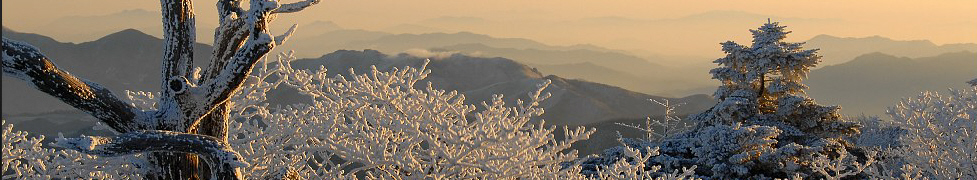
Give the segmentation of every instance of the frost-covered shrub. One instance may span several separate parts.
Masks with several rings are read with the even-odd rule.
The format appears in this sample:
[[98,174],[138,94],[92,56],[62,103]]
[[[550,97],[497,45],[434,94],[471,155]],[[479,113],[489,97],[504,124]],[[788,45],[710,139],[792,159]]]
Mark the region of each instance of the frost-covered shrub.
[[35,137],[29,137],[28,132],[13,130],[13,125],[3,121],[3,137],[2,141],[3,149],[2,165],[3,179],[42,179],[46,180],[58,178],[63,179],[139,179],[141,173],[135,173],[142,162],[136,157],[115,157],[109,158],[86,154],[75,151],[58,150],[42,146],[41,141],[45,138],[43,135]]
[[[266,104],[235,104],[233,111],[240,111],[245,121],[232,124],[230,141],[246,159],[251,159],[255,165],[252,177],[262,177],[281,167],[292,167],[302,177],[347,177],[359,174],[378,177],[435,178],[476,178],[557,177],[571,175],[570,169],[564,169],[558,164],[576,160],[575,151],[566,152],[571,143],[588,138],[593,131],[582,128],[567,131],[566,139],[557,141],[552,134],[556,127],[546,127],[542,124],[530,124],[529,120],[543,112],[537,105],[548,96],[540,91],[530,94],[531,101],[527,103],[520,102],[517,107],[505,107],[500,95],[484,105],[486,110],[474,114],[475,106],[463,104],[464,96],[431,88],[424,90],[413,89],[415,83],[430,73],[423,69],[407,68],[390,72],[374,71],[347,79],[343,77],[329,78],[323,68],[316,72],[290,69],[286,60],[276,65],[273,72],[259,72],[257,76],[275,77],[275,82],[262,81],[245,88],[251,99],[263,99],[263,92],[280,83],[289,85],[314,98],[314,104],[299,104],[282,107],[270,107]],[[300,166],[310,161],[313,166]],[[264,124],[265,128],[254,128]]]
[[[581,168],[575,151],[568,151],[571,143],[589,138],[594,131],[581,128],[563,130],[565,139],[557,140],[553,134],[555,126],[545,127],[544,122],[532,125],[529,120],[543,113],[543,109],[536,106],[550,95],[541,93],[548,84],[539,85],[538,90],[529,94],[529,102],[517,101],[516,107],[506,107],[501,96],[495,96],[491,102],[482,103],[486,110],[474,112],[476,106],[464,104],[464,96],[431,88],[430,83],[425,90],[413,89],[415,83],[425,77],[430,71],[406,67],[388,72],[380,72],[375,69],[366,74],[347,78],[340,76],[333,78],[326,77],[326,70],[310,71],[290,69],[289,58],[287,54],[277,62],[257,73],[254,82],[243,89],[250,94],[237,97],[232,112],[243,112],[237,117],[245,120],[231,124],[231,133],[240,135],[229,140],[241,154],[253,164],[251,177],[264,177],[282,172],[278,167],[294,167],[289,170],[302,177],[349,178],[356,176],[383,178],[441,178],[460,179],[477,178],[500,179],[526,178],[537,179],[582,179]],[[262,103],[264,93],[279,85],[285,85],[295,88],[314,99],[314,104],[299,104],[274,108]],[[625,164],[603,167],[599,177],[681,178],[687,176],[686,171],[650,176],[644,175],[645,163]],[[629,153],[625,157],[649,159],[655,153]]]
[[[325,68],[314,71],[292,69],[288,62],[295,58],[283,53],[277,61],[261,63],[244,86],[229,102],[231,115],[228,143],[251,165],[243,168],[244,176],[256,179],[276,179],[294,177],[313,179],[469,179],[474,178],[497,179],[578,179],[601,178],[650,179],[689,179],[693,168],[667,173],[656,173],[657,166],[649,166],[646,161],[658,154],[654,151],[623,148],[621,158],[632,159],[632,163],[620,162],[596,167],[598,173],[589,176],[582,173],[582,160],[569,148],[571,143],[587,139],[595,130],[586,128],[564,129],[564,139],[558,141],[553,134],[557,127],[530,123],[530,119],[539,116],[544,110],[536,106],[549,95],[541,93],[547,84],[540,85],[539,90],[531,93],[529,102],[519,101],[515,107],[505,106],[500,95],[481,105],[486,109],[476,113],[474,105],[464,104],[464,96],[431,88],[420,90],[411,87],[430,72],[424,69],[404,68],[386,72],[373,71],[351,77],[327,77]],[[49,178],[138,179],[138,167],[130,164],[145,161],[142,156],[128,156],[109,158],[87,155],[68,150],[56,150],[41,147],[38,139],[26,140],[26,132],[11,132],[10,124],[4,126],[4,165],[19,173],[14,178],[34,177]],[[271,107],[265,101],[267,92],[280,86],[290,86],[313,99],[313,103]],[[129,92],[129,98],[135,106],[148,109],[155,108],[155,92]],[[21,163],[27,159],[52,159],[58,160]]]
[[933,92],[924,92],[914,98],[904,99],[894,107],[890,107],[887,112],[895,123],[888,128],[901,130],[898,141],[890,142],[895,145],[884,151],[890,158],[884,159],[882,167],[878,167],[872,174],[877,177],[919,177],[937,179],[977,179],[977,122],[977,86],[962,90],[951,90],[948,96]]

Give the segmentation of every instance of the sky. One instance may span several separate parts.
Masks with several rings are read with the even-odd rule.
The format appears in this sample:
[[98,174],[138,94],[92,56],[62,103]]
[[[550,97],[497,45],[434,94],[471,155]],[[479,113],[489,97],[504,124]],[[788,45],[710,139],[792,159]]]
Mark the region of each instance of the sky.
[[[397,28],[410,25],[431,31],[455,32],[466,31],[498,37],[530,39],[553,45],[592,44],[612,48],[652,54],[717,56],[721,54],[718,43],[731,39],[745,45],[750,39],[749,29],[754,29],[769,19],[780,22],[794,32],[788,40],[803,41],[820,34],[847,37],[881,36],[899,40],[929,40],[937,44],[960,43],[977,43],[977,1],[971,0],[779,0],[706,0],[684,1],[642,0],[447,0],[324,0],[320,5],[299,13],[280,15],[276,25],[281,29],[294,23],[300,25],[318,21],[331,21],[345,28],[393,32],[411,32],[416,30]],[[141,9],[158,12],[159,1],[139,0],[2,0],[2,22],[5,27],[28,32],[60,18],[76,16],[96,16],[116,13],[124,10]],[[215,1],[194,1],[198,23],[216,24]]]

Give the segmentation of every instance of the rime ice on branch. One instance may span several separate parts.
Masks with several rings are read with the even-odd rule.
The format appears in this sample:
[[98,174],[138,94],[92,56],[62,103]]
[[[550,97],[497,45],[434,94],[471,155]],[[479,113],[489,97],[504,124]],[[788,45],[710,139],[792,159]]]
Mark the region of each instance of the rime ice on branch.
[[[125,136],[107,138],[124,144],[133,138],[153,136],[156,141],[174,147],[195,147],[208,144],[227,151],[193,151],[155,147],[150,143],[148,148],[122,145],[107,147],[98,151],[81,151],[102,154],[152,152],[148,157],[152,167],[145,167],[152,170],[146,176],[151,179],[196,179],[210,177],[243,179],[236,168],[213,168],[226,166],[215,163],[231,163],[218,158],[227,156],[213,153],[234,153],[227,145],[227,99],[239,89],[257,62],[279,43],[283,42],[292,31],[274,39],[268,28],[275,14],[297,12],[316,4],[319,0],[307,0],[283,5],[276,0],[250,0],[250,8],[244,10],[239,0],[219,0],[217,4],[220,24],[215,34],[214,51],[209,67],[200,72],[192,71],[193,44],[195,40],[195,18],[191,0],[161,0],[161,4],[164,44],[162,62],[162,80],[160,97],[156,109],[139,109],[119,99],[109,90],[93,82],[86,81],[60,69],[37,49],[24,43],[3,38],[3,73],[18,78],[32,86],[90,114]],[[210,166],[199,166],[201,156],[208,162]],[[197,137],[197,141],[178,139],[183,137]]]

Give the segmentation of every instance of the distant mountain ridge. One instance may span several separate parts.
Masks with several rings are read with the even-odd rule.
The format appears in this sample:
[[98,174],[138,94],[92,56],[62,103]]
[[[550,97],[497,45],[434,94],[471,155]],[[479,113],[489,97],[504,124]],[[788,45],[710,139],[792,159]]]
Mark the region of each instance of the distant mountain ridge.
[[580,79],[612,85],[626,88],[630,90],[649,94],[653,93],[672,92],[706,84],[697,81],[679,72],[674,68],[652,63],[645,59],[630,55],[613,52],[599,51],[583,49],[562,50],[501,48],[475,43],[477,44],[461,44],[430,49],[439,52],[457,52],[484,57],[505,57],[538,68],[546,73],[573,79]]
[[848,62],[812,70],[808,79],[803,82],[810,87],[807,93],[822,103],[842,105],[842,113],[853,115],[860,113],[883,116],[886,107],[895,106],[902,98],[913,97],[924,91],[944,92],[948,88],[959,89],[967,87],[966,81],[977,78],[977,53],[965,51],[940,54],[936,56],[916,58],[900,57],[882,53],[873,53],[862,55]]
[[[157,11],[138,9],[130,9],[103,15],[85,16],[69,16],[56,19],[52,22],[36,27],[28,27],[20,30],[46,35],[63,42],[83,43],[126,29],[135,29],[155,37],[162,37],[161,13]],[[200,34],[213,34],[214,29],[218,26],[209,22],[196,21],[196,31]],[[213,41],[212,36],[197,36],[197,42],[211,43]]]
[[[474,104],[490,100],[492,94],[503,94],[508,102],[513,103],[515,98],[525,98],[527,93],[532,90],[544,80],[550,80],[553,84],[545,91],[554,94],[551,99],[542,104],[548,111],[542,116],[548,122],[558,125],[577,125],[622,118],[639,118],[661,114],[662,109],[646,99],[662,99],[663,97],[653,96],[598,83],[563,78],[551,75],[545,76],[535,69],[506,58],[493,58],[473,57],[460,54],[454,54],[444,57],[432,57],[418,56],[404,53],[393,56],[387,55],[375,50],[354,51],[342,50],[314,59],[302,59],[292,62],[293,68],[316,69],[320,66],[326,67],[332,76],[340,73],[345,77],[350,77],[348,69],[352,68],[354,72],[363,73],[368,71],[370,66],[375,66],[381,71],[403,66],[419,67],[425,59],[432,59],[427,68],[433,71],[424,82],[431,82],[436,89],[456,90],[466,95],[466,102]],[[708,96],[700,95],[683,98],[669,98],[674,101],[688,103],[690,106],[679,109],[679,113],[691,113],[703,110],[712,100]],[[291,97],[279,97],[285,99],[296,99]],[[419,87],[427,83],[419,83]]]
[[284,45],[288,49],[296,49],[298,57],[308,58],[317,57],[323,54],[339,50],[372,49],[387,53],[398,53],[413,49],[426,49],[469,44],[482,44],[488,46],[500,48],[553,50],[588,50],[602,52],[613,52],[628,55],[628,51],[609,49],[593,45],[581,44],[566,46],[554,46],[523,38],[502,38],[462,31],[453,33],[436,32],[413,34],[409,33],[399,34],[394,34],[386,32],[355,29],[339,29],[318,34],[314,32],[323,32],[319,30],[308,34],[300,26],[296,36],[301,38],[293,39]]
[[[77,76],[88,79],[114,90],[117,96],[124,96],[125,90],[158,91],[160,84],[162,49],[162,40],[134,29],[129,29],[110,34],[94,41],[76,44],[72,43],[62,43],[45,36],[34,34],[17,32],[4,27],[2,32],[3,36],[10,39],[24,41],[38,48],[61,68]],[[26,82],[3,76],[3,98],[2,102],[4,115],[34,112],[42,112],[74,109],[56,99],[27,86]],[[201,60],[194,63],[199,66],[204,65],[210,57],[211,46],[199,43],[195,45],[194,58]]]
[[880,36],[860,37],[839,37],[828,35],[818,35],[807,41],[805,47],[810,48],[819,48],[818,54],[823,56],[821,66],[834,65],[846,62],[862,55],[876,52],[898,56],[913,58],[936,56],[946,53],[965,51],[977,52],[977,44],[971,43],[938,45],[926,40],[908,40],[910,41],[896,40]]
[[[622,51],[603,48],[591,45],[553,46],[526,39],[516,38],[500,38],[467,32],[415,34],[390,34],[382,32],[344,29],[292,40],[278,48],[295,50],[297,57],[314,57],[337,50],[347,50],[372,49],[391,54],[415,50],[426,50],[451,53],[456,52],[479,57],[505,57],[531,66],[545,68],[552,74],[575,79],[581,79],[613,85],[644,93],[666,93],[673,97],[687,95],[685,91],[712,86],[708,79],[697,79],[692,77],[706,77],[704,76],[686,76],[683,70],[677,70],[653,63],[644,58],[638,57]],[[596,67],[616,70],[620,76],[604,75],[593,76],[593,71]],[[585,62],[593,66],[565,66]],[[706,74],[707,68],[700,74]],[[576,68],[592,68],[590,69],[574,69]]]

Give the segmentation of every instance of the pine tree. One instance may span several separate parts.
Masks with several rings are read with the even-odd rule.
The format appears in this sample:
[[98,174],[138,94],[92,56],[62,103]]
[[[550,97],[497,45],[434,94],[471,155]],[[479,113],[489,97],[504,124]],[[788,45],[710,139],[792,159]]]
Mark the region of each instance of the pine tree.
[[[817,49],[802,49],[803,43],[784,42],[790,31],[775,22],[769,22],[753,31],[753,45],[747,46],[728,41],[721,44],[726,56],[713,61],[721,66],[710,71],[714,78],[722,83],[715,93],[718,103],[707,111],[689,117],[698,124],[689,131],[664,138],[661,142],[645,141],[625,141],[626,146],[641,149],[647,147],[658,147],[661,155],[649,161],[653,165],[661,165],[664,171],[676,170],[681,167],[697,166],[704,171],[697,171],[696,175],[719,179],[749,179],[790,178],[797,177],[819,179],[858,175],[872,162],[844,139],[858,132],[859,125],[845,120],[839,114],[840,107],[819,105],[804,93],[805,86],[802,82],[811,68],[819,62],[820,56],[816,55]],[[602,157],[587,162],[610,163],[619,152],[609,148]],[[847,154],[857,154],[858,158],[852,158]]]
[[803,49],[803,42],[796,43],[784,42],[790,31],[786,31],[786,26],[781,26],[776,22],[769,22],[755,30],[750,30],[753,36],[753,44],[749,47],[730,41],[721,43],[726,56],[713,61],[721,66],[710,71],[714,78],[723,83],[713,95],[721,102],[698,118],[703,121],[702,125],[742,123],[752,120],[771,120],[784,122],[799,128],[803,131],[826,135],[832,134],[836,135],[858,133],[854,124],[841,122],[840,107],[819,105],[803,91],[809,87],[801,83],[808,73],[820,60],[821,56],[815,54],[819,49]]

